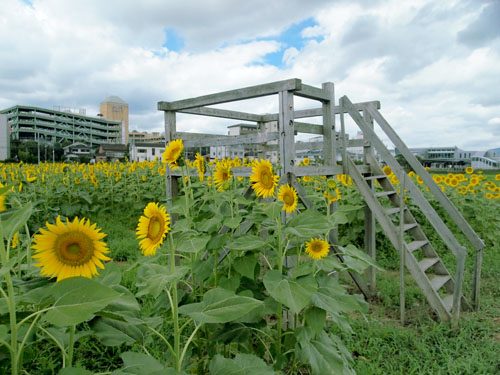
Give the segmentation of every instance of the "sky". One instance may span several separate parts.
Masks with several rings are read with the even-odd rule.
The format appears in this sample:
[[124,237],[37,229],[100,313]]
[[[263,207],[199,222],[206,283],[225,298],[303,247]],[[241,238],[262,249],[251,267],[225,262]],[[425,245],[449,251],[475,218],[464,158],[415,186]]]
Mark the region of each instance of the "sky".
[[[129,104],[130,130],[163,131],[163,114],[157,110],[157,102],[178,100],[228,90],[292,78],[300,78],[303,83],[319,87],[324,82],[334,82],[337,99],[346,94],[352,102],[380,100],[382,114],[409,147],[456,146],[468,150],[484,150],[500,146],[500,0],[309,0],[250,0],[246,1],[220,0],[106,0],[2,0],[0,11],[0,110],[18,104],[51,108],[55,106],[85,108],[90,116],[99,113],[99,103],[110,95],[117,95]],[[225,134],[233,121],[179,114],[177,130]],[[274,96],[220,106],[259,114],[277,112],[278,98]],[[320,107],[317,102],[297,98],[296,109]],[[355,136],[355,126],[350,122],[346,131]]]

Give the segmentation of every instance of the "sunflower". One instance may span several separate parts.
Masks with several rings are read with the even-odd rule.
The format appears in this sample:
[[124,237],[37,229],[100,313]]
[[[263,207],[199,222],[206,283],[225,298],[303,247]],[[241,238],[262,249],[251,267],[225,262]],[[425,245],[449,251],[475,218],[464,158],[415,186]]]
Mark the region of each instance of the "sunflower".
[[[7,209],[5,203],[6,197],[5,192],[4,194],[0,194],[0,212],[3,211],[5,211]],[[0,188],[3,188],[4,186],[1,182],[0,184]]]
[[302,162],[304,166],[308,166],[310,164],[310,160],[307,156],[306,158],[304,158]]
[[213,177],[214,182],[219,191],[224,191],[224,184],[232,178],[231,169],[231,167],[227,162],[223,161],[221,162],[217,162],[216,164],[215,171]]
[[310,242],[306,242],[306,248],[305,250],[309,256],[310,257],[314,259],[321,259],[327,256],[329,252],[329,246],[328,242],[325,241],[320,238],[311,238]]
[[142,253],[146,256],[155,255],[157,250],[162,244],[167,232],[171,229],[169,226],[170,222],[170,218],[164,206],[150,201],[144,210],[144,216],[141,216],[136,230],[137,239],[141,241],[139,243]]
[[91,225],[90,220],[83,218],[80,220],[76,216],[71,223],[67,218],[64,224],[58,215],[55,224],[46,223],[47,229],[40,228],[41,233],[34,236],[34,243],[32,247],[35,251],[33,257],[38,263],[34,265],[41,268],[41,274],[52,278],[57,276],[57,281],[72,277],[80,276],[90,278],[98,274],[97,267],[104,269],[103,261],[107,261],[111,259],[104,254],[109,253],[106,243],[102,239],[107,235],[101,232],[101,229],[97,228],[95,223]]
[[279,177],[273,174],[272,165],[270,162],[263,159],[261,159],[260,162],[256,162],[255,166],[252,169],[252,173],[250,177],[250,182],[253,182],[252,187],[258,197],[268,198],[269,197],[274,196],[274,190],[278,183]]
[[467,174],[471,174],[475,171],[474,170],[473,168],[469,166],[469,168],[468,166],[465,171]]
[[408,174],[410,178],[414,177],[415,176],[415,172],[414,171],[410,171]]
[[387,165],[383,167],[383,171],[387,176],[391,176],[393,173],[390,167],[390,166]]
[[279,188],[278,195],[278,200],[284,202],[282,210],[284,210],[288,213],[291,213],[296,210],[298,199],[297,192],[293,187],[288,184],[283,185]]
[[337,185],[336,181],[332,178],[333,179],[328,179],[327,184],[328,188],[333,189],[334,189],[338,186]]
[[13,249],[17,248],[17,247],[19,243],[19,241],[18,232],[17,232],[13,235],[12,239],[11,246]]
[[204,179],[205,167],[205,161],[203,157],[198,153],[196,153],[195,158],[196,158],[195,163],[195,165],[198,171],[200,181],[203,181]]
[[496,181],[500,181],[500,174],[496,174],[495,179]]
[[182,139],[177,139],[169,142],[169,143],[166,147],[164,153],[162,154],[163,160],[163,162],[167,163],[171,166],[176,164],[181,155],[182,155],[184,147]]

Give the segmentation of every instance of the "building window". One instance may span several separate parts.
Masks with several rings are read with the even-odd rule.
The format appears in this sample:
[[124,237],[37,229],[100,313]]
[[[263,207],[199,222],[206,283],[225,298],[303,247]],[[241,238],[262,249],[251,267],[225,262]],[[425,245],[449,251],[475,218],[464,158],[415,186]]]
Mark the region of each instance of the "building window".
[[154,148],[152,148],[152,155],[155,156],[156,149]]
[[148,151],[145,149],[138,149],[137,152],[140,153],[145,153]]

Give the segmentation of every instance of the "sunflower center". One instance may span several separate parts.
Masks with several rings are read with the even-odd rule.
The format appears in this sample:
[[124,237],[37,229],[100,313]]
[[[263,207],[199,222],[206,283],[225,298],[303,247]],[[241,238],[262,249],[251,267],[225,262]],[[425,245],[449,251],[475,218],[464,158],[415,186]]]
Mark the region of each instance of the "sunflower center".
[[64,264],[74,266],[78,266],[86,263],[91,259],[94,254],[94,247],[92,239],[82,232],[69,232],[62,234],[56,239],[54,247],[55,249],[55,254],[59,261]]
[[286,204],[292,206],[294,202],[294,198],[292,194],[289,192],[288,192],[283,195],[283,200],[285,203]]
[[149,238],[154,242],[156,242],[161,239],[162,235],[164,231],[164,223],[162,219],[156,216],[155,216],[150,219],[150,222],[148,228],[148,238]]
[[273,187],[273,180],[271,174],[268,170],[264,170],[266,171],[262,171],[260,181],[264,188],[269,189]]
[[322,244],[318,242],[314,243],[313,243],[311,247],[311,251],[313,251],[315,253],[321,252],[322,250]]

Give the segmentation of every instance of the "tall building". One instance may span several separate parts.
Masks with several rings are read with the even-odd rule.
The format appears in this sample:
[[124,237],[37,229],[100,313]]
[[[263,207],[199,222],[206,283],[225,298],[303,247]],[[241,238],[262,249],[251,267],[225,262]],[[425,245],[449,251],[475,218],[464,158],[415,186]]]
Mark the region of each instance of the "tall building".
[[117,96],[110,96],[100,103],[100,114],[106,119],[114,121],[121,121],[123,125],[122,130],[122,139],[120,143],[128,144],[129,140],[129,108],[127,103],[123,100]]
[[56,142],[63,143],[64,141],[77,142],[83,142],[91,146],[109,143],[121,143],[122,135],[122,126],[121,122],[115,121],[110,121],[100,117],[92,117],[71,112],[48,109],[37,107],[17,105],[0,111],[0,113],[7,115],[7,124],[9,128],[11,140],[34,141],[41,143],[52,143]]
[[4,160],[10,158],[10,140],[9,129],[7,121],[7,116],[4,114],[0,114],[0,160]]

